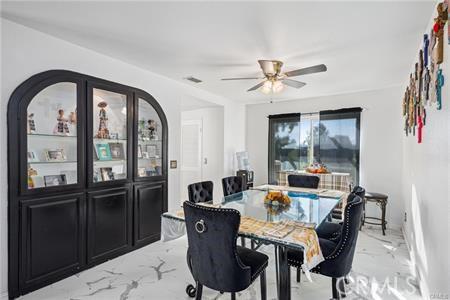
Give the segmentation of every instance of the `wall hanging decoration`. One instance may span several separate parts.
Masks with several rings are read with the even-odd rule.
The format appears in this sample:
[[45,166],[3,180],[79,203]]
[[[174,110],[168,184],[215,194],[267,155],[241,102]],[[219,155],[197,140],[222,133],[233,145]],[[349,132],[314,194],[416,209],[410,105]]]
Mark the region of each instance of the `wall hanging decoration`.
[[[444,60],[444,29],[448,19],[448,4],[449,0],[447,0],[437,5],[437,15],[434,21],[430,34],[424,34],[422,47],[419,51],[418,60],[415,64],[414,72],[410,74],[410,80],[403,97],[402,108],[404,119],[405,117],[404,129],[406,136],[410,135],[417,136],[418,143],[422,143],[423,139],[423,129],[426,124],[427,117],[426,106],[430,106],[435,105],[437,110],[441,110],[442,106],[442,87],[444,84],[444,77],[440,65]],[[450,32],[449,34],[449,44],[450,42]]]

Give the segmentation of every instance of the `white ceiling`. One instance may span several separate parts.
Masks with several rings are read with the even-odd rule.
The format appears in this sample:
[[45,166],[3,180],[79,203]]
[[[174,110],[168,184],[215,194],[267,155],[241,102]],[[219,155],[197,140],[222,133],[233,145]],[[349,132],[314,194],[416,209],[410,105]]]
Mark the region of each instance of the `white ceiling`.
[[433,1],[412,2],[406,1],[384,2],[222,2],[56,2],[14,2],[2,2],[2,16],[13,21],[20,23],[177,80],[187,82],[182,78],[192,75],[203,80],[202,84],[191,84],[230,99],[251,103],[268,101],[271,97],[258,92],[245,92],[259,81],[255,80],[236,82],[222,82],[219,78],[261,75],[256,59],[282,59],[285,63],[285,71],[322,63],[328,65],[328,72],[298,77],[296,79],[306,82],[307,86],[298,90],[289,87],[279,95],[273,96],[273,100],[295,99],[382,88],[404,83],[425,29],[437,4]]

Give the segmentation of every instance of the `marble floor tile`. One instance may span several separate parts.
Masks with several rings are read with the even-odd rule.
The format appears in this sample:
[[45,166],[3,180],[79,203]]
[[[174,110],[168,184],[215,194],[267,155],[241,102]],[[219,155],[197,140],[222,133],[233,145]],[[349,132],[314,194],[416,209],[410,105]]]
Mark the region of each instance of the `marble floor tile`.
[[[158,242],[104,263],[93,268],[26,295],[20,298],[24,300],[82,300],[97,299],[101,300],[164,299],[190,299],[185,292],[186,285],[193,282],[186,264],[187,239],[184,237],[167,243]],[[360,233],[354,259],[353,269],[350,275],[350,282],[347,286],[347,299],[406,299],[410,300],[421,299],[414,277],[410,273],[410,262],[407,248],[401,233],[389,229],[386,236],[382,236],[379,229],[365,227]],[[312,283],[304,275],[300,284],[295,282],[295,271],[292,269],[292,299],[331,299],[331,279],[312,273]],[[274,251],[272,246],[265,246],[259,249],[270,256],[269,266],[266,272],[267,276],[268,299],[276,299],[275,270],[273,256]],[[237,299],[260,299],[260,286],[257,279],[250,288],[238,294]],[[221,294],[205,287],[203,299],[231,299],[229,294]]]

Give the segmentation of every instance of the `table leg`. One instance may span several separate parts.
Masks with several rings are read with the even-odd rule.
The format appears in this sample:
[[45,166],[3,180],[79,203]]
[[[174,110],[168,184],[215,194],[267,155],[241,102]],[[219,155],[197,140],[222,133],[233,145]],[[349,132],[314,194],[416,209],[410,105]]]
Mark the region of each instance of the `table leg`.
[[282,300],[290,300],[291,298],[291,287],[290,280],[291,282],[290,269],[287,259],[287,248],[284,246],[279,246],[278,252],[279,276],[279,299]]
[[382,216],[382,232],[384,236],[385,234],[386,226],[386,222],[385,218],[386,214],[386,202],[384,201],[381,202]]
[[279,267],[278,250],[278,246],[276,245],[274,245],[275,258],[275,262],[276,280],[277,298],[278,299],[280,298],[279,279]]

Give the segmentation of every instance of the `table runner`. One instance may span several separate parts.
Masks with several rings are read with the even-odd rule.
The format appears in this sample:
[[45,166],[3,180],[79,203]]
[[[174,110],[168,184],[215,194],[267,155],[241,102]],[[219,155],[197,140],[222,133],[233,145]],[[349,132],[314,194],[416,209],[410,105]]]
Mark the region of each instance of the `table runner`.
[[[277,223],[260,220],[245,216],[241,216],[241,221],[239,229],[239,233],[248,236],[256,238],[260,237],[264,239],[269,239],[286,245],[293,244],[298,248],[303,247],[304,263],[302,267],[308,279],[311,280],[309,271],[324,260],[320,247],[318,237],[314,229],[314,225],[293,221],[282,221]],[[178,238],[186,234],[186,229],[184,221],[184,212],[181,210],[174,213],[163,213],[161,220],[161,239],[165,242]]]

